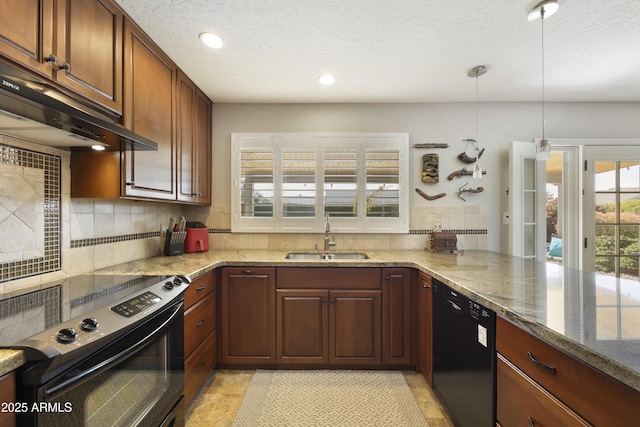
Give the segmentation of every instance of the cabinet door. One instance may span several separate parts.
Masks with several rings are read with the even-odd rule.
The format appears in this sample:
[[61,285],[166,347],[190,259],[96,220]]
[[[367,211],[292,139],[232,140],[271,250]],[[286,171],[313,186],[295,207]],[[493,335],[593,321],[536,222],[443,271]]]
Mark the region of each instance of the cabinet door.
[[411,324],[410,320],[411,304],[410,293],[411,287],[410,272],[409,268],[384,268],[382,273],[383,277],[383,363],[410,364],[411,360]]
[[125,93],[123,117],[125,127],[157,143],[158,151],[141,151],[125,150],[124,155],[124,179],[122,191],[123,196],[167,200],[176,200],[176,180],[175,116],[174,105],[175,87],[177,67],[131,20],[125,19],[124,64],[124,93]]
[[[11,371],[0,378],[0,400],[3,404],[7,403],[16,402],[15,372]],[[16,425],[16,421],[15,412],[3,410],[4,411],[0,411],[0,425],[4,427],[12,427]]]
[[54,53],[57,57],[58,63],[54,68],[54,78],[57,82],[118,113],[122,114],[122,62],[123,12],[112,0],[86,0],[82,1],[58,0],[56,4],[55,38]]
[[275,270],[270,268],[233,268],[229,267],[223,269],[222,275],[221,302],[221,363],[275,363],[275,322],[276,318],[275,309]]
[[432,282],[431,277],[423,273],[419,273],[418,282],[418,368],[429,384],[432,385]]
[[184,73],[178,72],[177,97],[178,174],[178,200],[198,204],[210,204],[211,200],[210,192],[211,168],[211,103],[207,98]]
[[211,188],[212,172],[212,103],[201,90],[196,90],[195,137],[196,144],[195,149],[195,174],[194,179],[196,183],[195,191],[196,195],[195,203],[203,205],[210,205],[212,200]]
[[339,364],[377,364],[382,361],[381,352],[381,332],[382,322],[381,291],[329,291],[329,362]]
[[54,0],[2,0],[0,3],[2,11],[0,15],[0,54],[13,60],[39,73],[51,78],[53,71],[52,65],[43,59],[54,53],[52,44],[53,34]]
[[276,328],[277,332],[277,362],[282,363],[328,363],[328,291],[316,290],[276,290],[277,318]]

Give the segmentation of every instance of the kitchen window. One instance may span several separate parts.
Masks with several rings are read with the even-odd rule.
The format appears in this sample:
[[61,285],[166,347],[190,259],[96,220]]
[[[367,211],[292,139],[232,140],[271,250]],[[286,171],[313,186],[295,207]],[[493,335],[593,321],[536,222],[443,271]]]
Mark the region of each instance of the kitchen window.
[[408,134],[243,134],[232,134],[232,232],[324,232],[324,216],[329,213],[332,232],[351,233],[365,232],[392,233],[408,233]]

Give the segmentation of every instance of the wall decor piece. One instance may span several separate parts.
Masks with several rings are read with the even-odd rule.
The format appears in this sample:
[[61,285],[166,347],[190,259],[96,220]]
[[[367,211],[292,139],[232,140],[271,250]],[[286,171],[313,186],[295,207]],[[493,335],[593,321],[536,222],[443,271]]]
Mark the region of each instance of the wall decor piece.
[[471,188],[465,188],[468,184],[469,183],[465,183],[464,185],[459,188],[457,193],[458,197],[464,201],[466,201],[467,200],[460,195],[463,193],[479,193],[485,190],[484,189],[483,187]]
[[0,144],[0,234],[12,237],[0,240],[0,282],[60,270],[61,262],[61,157]]
[[[453,180],[453,178],[459,178],[463,176],[471,176],[475,173],[472,171],[470,171],[465,168],[461,169],[453,172],[447,176],[448,181],[449,180]],[[484,175],[487,173],[485,169],[480,172]]]
[[423,163],[422,172],[422,183],[435,183],[439,182],[439,158],[438,154],[431,153],[423,155],[422,159]]
[[[484,148],[480,149],[479,148],[475,139],[466,139],[462,141],[467,143],[466,147],[464,151],[458,155],[458,159],[464,162],[469,164],[474,163],[481,157],[484,151]],[[480,151],[476,157],[471,157],[466,153],[469,147],[470,143],[475,150],[476,151]]]
[[431,196],[428,195],[418,188],[416,188],[415,191],[421,196],[425,199],[430,201],[438,199],[442,197],[446,196],[446,193],[441,193]]
[[412,145],[415,148],[448,148],[449,146],[448,144],[444,143],[420,143]]

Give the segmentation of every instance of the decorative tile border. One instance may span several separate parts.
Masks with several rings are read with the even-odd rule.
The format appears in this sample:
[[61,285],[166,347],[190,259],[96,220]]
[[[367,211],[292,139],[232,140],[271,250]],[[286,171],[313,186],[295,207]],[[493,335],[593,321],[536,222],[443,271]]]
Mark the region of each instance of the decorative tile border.
[[0,264],[0,283],[10,280],[60,270],[61,268],[61,157],[0,144],[0,163],[20,167],[32,168],[42,170],[44,174],[44,252],[43,256]]
[[136,233],[114,236],[94,238],[85,239],[71,240],[70,244],[70,248],[79,248],[99,245],[126,241],[130,241],[143,239],[156,237],[160,237],[161,235],[160,231],[156,231],[154,232]]
[[140,276],[126,282],[86,295],[70,300],[70,308],[73,309],[82,305],[98,300],[103,297],[116,293],[136,285],[147,280],[149,276]]
[[[461,235],[487,235],[487,229],[444,229],[440,231],[446,232],[450,232]],[[409,234],[418,235],[431,235],[433,230],[427,229],[415,229],[409,231]]]

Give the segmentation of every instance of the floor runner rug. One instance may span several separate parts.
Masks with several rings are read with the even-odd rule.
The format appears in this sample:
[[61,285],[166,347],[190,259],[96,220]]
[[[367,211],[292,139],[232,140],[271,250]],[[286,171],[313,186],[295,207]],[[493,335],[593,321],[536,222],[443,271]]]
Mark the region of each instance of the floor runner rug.
[[406,426],[429,426],[400,371],[332,370],[256,370],[233,424],[234,427],[299,426],[390,426],[399,427]]

